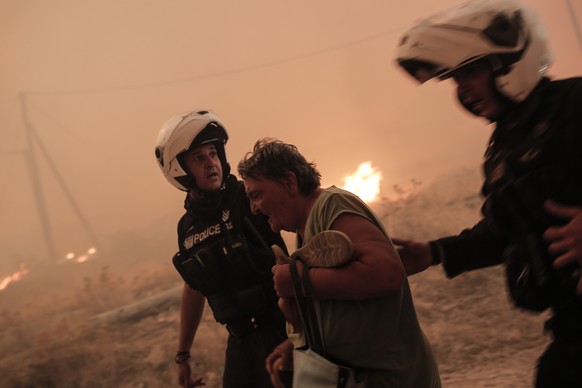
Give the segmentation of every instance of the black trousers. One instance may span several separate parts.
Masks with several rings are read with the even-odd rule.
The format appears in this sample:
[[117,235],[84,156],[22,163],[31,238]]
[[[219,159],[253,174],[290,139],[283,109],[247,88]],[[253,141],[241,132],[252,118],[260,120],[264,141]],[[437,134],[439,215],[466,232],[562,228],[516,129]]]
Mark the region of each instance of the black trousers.
[[275,347],[287,339],[285,328],[285,320],[281,313],[277,310],[269,319],[261,324],[251,333],[242,337],[238,337],[232,334],[229,335],[226,352],[225,367],[223,375],[223,388],[272,388],[270,377],[266,369],[265,364],[266,358]]
[[582,388],[582,338],[578,336],[560,336],[553,340],[539,359],[537,367],[537,373],[535,385],[536,388]]

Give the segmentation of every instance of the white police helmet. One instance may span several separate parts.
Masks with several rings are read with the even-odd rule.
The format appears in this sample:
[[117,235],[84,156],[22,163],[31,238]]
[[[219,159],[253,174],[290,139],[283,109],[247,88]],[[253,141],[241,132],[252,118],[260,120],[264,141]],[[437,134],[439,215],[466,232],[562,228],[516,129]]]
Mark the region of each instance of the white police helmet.
[[494,67],[496,88],[504,96],[515,102],[521,102],[527,97],[543,76],[552,62],[552,56],[547,43],[547,38],[544,28],[533,11],[515,0],[474,0],[420,21],[404,34],[397,51],[397,61],[405,70],[422,83],[434,77],[445,79],[449,77],[451,72],[473,62],[486,58]]
[[224,146],[228,139],[227,131],[216,114],[207,110],[198,110],[173,116],[164,124],[159,132],[156,142],[155,153],[158,164],[164,176],[169,182],[180,190],[187,191],[196,187],[195,179],[187,172],[181,163],[181,154],[187,151],[205,144],[212,143],[216,145],[218,155],[221,162],[223,173],[223,180],[229,174],[230,168],[227,162]]

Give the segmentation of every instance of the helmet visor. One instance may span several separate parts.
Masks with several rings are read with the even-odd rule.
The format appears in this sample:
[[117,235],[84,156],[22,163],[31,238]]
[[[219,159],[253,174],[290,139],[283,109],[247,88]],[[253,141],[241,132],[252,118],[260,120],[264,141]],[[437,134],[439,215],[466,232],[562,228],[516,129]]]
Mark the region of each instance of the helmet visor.
[[439,77],[443,74],[449,71],[449,69],[439,65],[430,62],[412,59],[399,60],[400,67],[401,66],[418,81],[421,83],[423,83],[435,77]]

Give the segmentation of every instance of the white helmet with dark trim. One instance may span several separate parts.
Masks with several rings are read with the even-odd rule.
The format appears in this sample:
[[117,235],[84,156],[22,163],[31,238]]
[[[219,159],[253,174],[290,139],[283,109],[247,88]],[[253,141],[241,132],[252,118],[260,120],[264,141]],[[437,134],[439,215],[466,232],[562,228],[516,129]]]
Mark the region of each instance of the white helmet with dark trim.
[[515,102],[522,102],[540,81],[552,62],[552,56],[547,43],[547,38],[544,28],[533,11],[515,0],[474,0],[420,21],[404,34],[397,51],[397,61],[403,68],[421,83],[435,77],[442,79],[450,78],[451,72],[475,61],[486,59],[492,64],[495,72],[495,87],[504,96]]
[[159,132],[156,142],[155,153],[158,164],[165,178],[173,185],[179,189],[185,191],[196,188],[195,178],[189,174],[181,163],[181,154],[196,147],[210,143],[214,143],[222,166],[224,180],[231,171],[226,159],[225,146],[228,139],[227,131],[216,114],[207,110],[197,110],[191,112],[173,116],[164,124]]

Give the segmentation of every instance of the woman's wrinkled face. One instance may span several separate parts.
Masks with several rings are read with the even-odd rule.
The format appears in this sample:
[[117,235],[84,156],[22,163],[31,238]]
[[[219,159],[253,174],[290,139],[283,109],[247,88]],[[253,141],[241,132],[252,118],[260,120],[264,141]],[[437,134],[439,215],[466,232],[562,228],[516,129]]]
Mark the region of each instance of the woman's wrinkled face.
[[288,185],[282,182],[266,179],[256,179],[248,177],[244,179],[244,183],[247,195],[250,201],[251,209],[254,214],[260,213],[266,215],[271,229],[275,232],[279,232],[282,230],[295,232],[297,228],[296,221],[297,212],[295,210],[293,196]]

